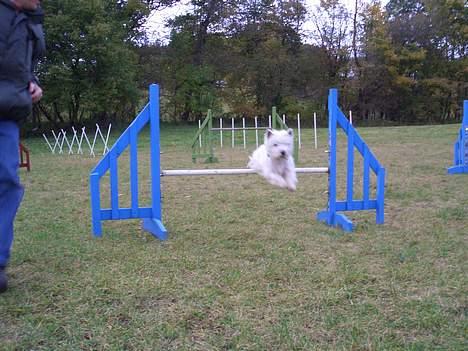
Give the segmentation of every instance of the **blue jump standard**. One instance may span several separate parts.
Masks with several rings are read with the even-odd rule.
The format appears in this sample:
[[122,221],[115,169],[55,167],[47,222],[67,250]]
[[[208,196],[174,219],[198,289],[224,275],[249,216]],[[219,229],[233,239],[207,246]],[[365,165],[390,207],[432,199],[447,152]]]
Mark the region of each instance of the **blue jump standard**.
[[[122,134],[109,151],[99,162],[91,172],[90,177],[91,208],[93,233],[96,237],[102,236],[102,220],[142,219],[142,228],[161,240],[167,239],[168,233],[162,221],[160,149],[159,106],[159,85],[152,84],[149,90],[149,102],[130,125]],[[363,140],[338,107],[338,93],[336,89],[331,89],[328,100],[329,118],[329,162],[328,203],[327,208],[317,214],[317,219],[324,222],[330,226],[339,227],[345,231],[353,231],[353,223],[343,214],[337,212],[369,210],[376,210],[376,224],[384,224],[385,169],[381,165]],[[150,122],[151,152],[151,207],[140,207],[138,189],[138,136],[140,131]],[[336,181],[337,169],[337,127],[341,128],[348,137],[347,184],[346,199],[342,201],[337,201]],[[118,173],[118,158],[128,147],[130,152],[130,176],[131,208],[119,208]],[[354,166],[354,149],[357,149],[363,158],[362,199],[356,200],[353,196]],[[110,175],[110,208],[101,208],[100,181],[109,170]],[[377,176],[376,195],[374,199],[370,198],[370,175],[371,171]]]
[[454,166],[448,168],[448,174],[457,174],[468,173],[468,100],[464,100],[463,111],[463,116],[462,125],[459,131],[458,137],[454,144]]
[[[380,164],[369,148],[352,125],[347,119],[338,106],[338,93],[336,89],[330,89],[328,100],[329,122],[329,188],[328,193],[329,197],[328,208],[322,211],[317,214],[317,220],[324,222],[328,225],[338,227],[345,231],[352,231],[354,228],[353,223],[343,214],[336,212],[341,211],[351,211],[372,210],[376,210],[376,224],[384,224],[385,169]],[[347,164],[347,188],[345,201],[337,201],[336,186],[337,164],[337,127],[341,128],[347,136],[348,143]],[[357,149],[363,158],[363,200],[357,200],[353,199],[354,168],[354,149]],[[377,176],[376,199],[369,199],[370,179],[370,170]]]

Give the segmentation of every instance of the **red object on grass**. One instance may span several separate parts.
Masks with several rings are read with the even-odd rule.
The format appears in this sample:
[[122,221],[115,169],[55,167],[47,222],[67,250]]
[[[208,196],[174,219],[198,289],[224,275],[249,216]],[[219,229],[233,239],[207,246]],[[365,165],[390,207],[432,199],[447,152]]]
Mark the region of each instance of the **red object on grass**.
[[19,146],[20,158],[20,168],[25,167],[26,167],[27,170],[29,173],[31,164],[30,161],[29,150],[23,145],[20,142]]

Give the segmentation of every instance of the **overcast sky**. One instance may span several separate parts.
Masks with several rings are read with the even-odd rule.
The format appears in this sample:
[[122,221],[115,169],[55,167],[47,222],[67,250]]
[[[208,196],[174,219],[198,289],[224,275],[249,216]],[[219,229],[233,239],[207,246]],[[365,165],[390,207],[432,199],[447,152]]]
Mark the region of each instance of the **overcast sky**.
[[[165,26],[166,20],[190,11],[190,0],[182,0],[178,5],[159,11],[155,12],[150,16],[146,25],[150,38],[154,38],[166,42],[168,41],[169,31]],[[319,4],[320,0],[305,0],[306,6],[309,13]],[[349,10],[354,10],[355,0],[341,0],[341,2],[347,6]],[[310,21],[306,21],[304,28],[305,31],[313,29]],[[390,0],[381,0],[382,5],[384,5]]]

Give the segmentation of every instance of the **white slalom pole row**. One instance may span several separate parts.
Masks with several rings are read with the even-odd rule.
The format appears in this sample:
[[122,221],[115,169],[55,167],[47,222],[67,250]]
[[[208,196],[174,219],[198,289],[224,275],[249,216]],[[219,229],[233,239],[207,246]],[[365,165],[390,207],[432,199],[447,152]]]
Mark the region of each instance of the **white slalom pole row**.
[[70,141],[66,131],[62,129],[56,134],[54,130],[51,130],[53,139],[52,144],[44,133],[43,136],[50,150],[54,154],[63,154],[67,147],[68,149],[68,154],[75,154],[75,147],[76,149],[76,154],[83,154],[83,142],[85,141],[88,146],[90,155],[95,156],[95,152],[96,142],[99,136],[103,144],[103,150],[102,155],[105,155],[109,150],[108,144],[111,130],[111,124],[109,124],[106,135],[105,137],[98,124],[96,124],[96,129],[92,143],[90,141],[87,135],[85,126],[81,128],[81,136],[78,131],[72,126],[73,135]]
[[[254,118],[254,127],[246,127],[246,123],[245,118],[242,118],[242,127],[235,127],[235,119],[231,117],[231,127],[223,127],[223,119],[219,117],[219,127],[211,128],[211,131],[220,131],[220,147],[223,147],[223,131],[227,131],[231,133],[231,147],[234,148],[235,146],[235,131],[242,131],[243,135],[243,148],[246,149],[247,145],[247,136],[246,131],[251,130],[255,130],[255,144],[257,148],[259,145],[259,130],[265,130],[267,127],[263,127],[259,126],[258,122],[258,118],[256,115]],[[298,148],[302,150],[302,135],[301,118],[299,112],[296,119],[297,125]],[[313,130],[314,144],[316,150],[318,148],[317,125],[317,115],[314,111],[313,118]],[[271,128],[272,122],[271,115],[268,115],[268,128]],[[284,113],[282,116],[282,120],[286,125],[286,117]],[[200,149],[202,146],[202,140],[200,134],[199,139],[199,143]],[[352,125],[352,113],[350,110],[350,121]],[[198,124],[199,130],[201,126],[201,121],[199,119]]]

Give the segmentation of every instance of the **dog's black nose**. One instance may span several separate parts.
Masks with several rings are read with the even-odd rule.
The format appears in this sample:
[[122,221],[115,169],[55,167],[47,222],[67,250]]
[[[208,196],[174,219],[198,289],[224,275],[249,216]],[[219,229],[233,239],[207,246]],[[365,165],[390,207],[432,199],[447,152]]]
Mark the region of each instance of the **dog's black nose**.
[[282,157],[286,156],[286,152],[285,151],[281,151],[281,155]]

